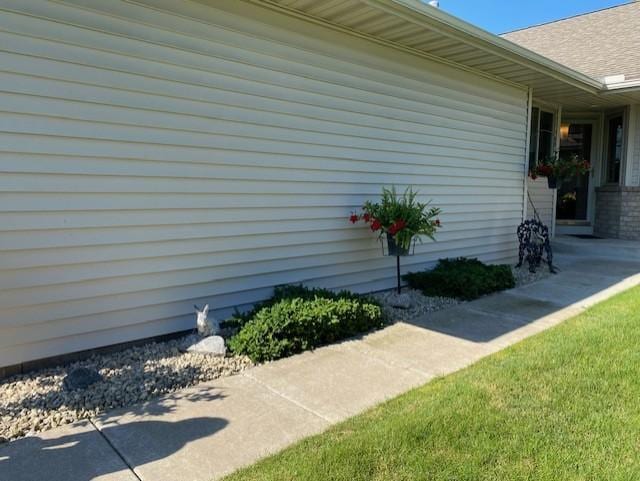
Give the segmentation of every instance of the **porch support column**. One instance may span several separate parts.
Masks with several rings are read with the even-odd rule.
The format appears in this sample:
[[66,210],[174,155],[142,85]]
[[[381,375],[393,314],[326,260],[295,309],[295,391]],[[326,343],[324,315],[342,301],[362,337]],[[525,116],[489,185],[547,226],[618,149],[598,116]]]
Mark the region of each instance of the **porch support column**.
[[527,219],[528,201],[528,184],[529,164],[531,135],[532,121],[533,95],[533,89],[528,87],[528,92],[526,128],[525,144],[524,167],[523,194],[523,204],[522,219],[523,223]]
[[[554,150],[556,155],[559,155],[560,151],[561,137],[561,132],[562,116],[563,110],[562,105],[557,107],[556,117],[555,134],[555,143]],[[556,227],[556,219],[557,197],[557,189],[553,189],[552,210],[552,214],[551,237],[555,237]]]

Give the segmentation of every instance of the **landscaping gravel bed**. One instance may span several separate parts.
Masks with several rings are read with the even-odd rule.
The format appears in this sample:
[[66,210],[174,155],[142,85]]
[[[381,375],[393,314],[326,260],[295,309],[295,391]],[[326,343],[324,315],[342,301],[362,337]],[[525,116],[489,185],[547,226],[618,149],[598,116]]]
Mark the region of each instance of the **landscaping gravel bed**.
[[403,288],[400,296],[393,290],[380,292],[373,295],[374,299],[381,303],[386,315],[393,321],[407,321],[427,313],[436,311],[457,305],[463,302],[456,299],[441,297],[428,297],[423,295],[420,291],[407,288]]
[[[442,297],[430,297],[423,295],[420,291],[404,287],[399,297],[395,289],[381,292],[373,294],[374,299],[380,302],[387,316],[393,321],[407,321],[425,314],[457,305],[464,302],[458,299]],[[530,273],[527,266],[520,268],[512,267],[512,271],[516,282],[516,288],[545,278],[551,275],[545,265],[538,268],[536,273]]]
[[[152,343],[114,353],[98,355],[64,367],[58,367],[9,378],[0,382],[0,443],[29,434],[43,431],[79,420],[92,417],[108,409],[128,406],[202,382],[238,373],[254,365],[246,356],[217,357],[204,354],[182,352],[194,339],[186,337],[162,343]],[[104,379],[83,390],[67,391],[63,386],[63,380],[67,373],[79,366],[98,370]]]

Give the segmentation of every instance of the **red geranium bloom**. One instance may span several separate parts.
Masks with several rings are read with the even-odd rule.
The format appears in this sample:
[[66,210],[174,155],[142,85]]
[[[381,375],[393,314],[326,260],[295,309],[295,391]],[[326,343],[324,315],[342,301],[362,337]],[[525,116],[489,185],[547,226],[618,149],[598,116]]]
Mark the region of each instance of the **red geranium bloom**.
[[388,232],[392,235],[394,235],[405,228],[406,227],[406,223],[403,219],[398,219],[389,227]]
[[382,225],[380,221],[376,219],[374,219],[370,227],[373,232],[377,231],[381,229]]
[[549,165],[544,164],[537,166],[537,173],[545,177],[549,177],[553,175],[553,167]]
[[355,214],[352,214],[349,219],[351,223],[355,224],[359,220],[359,216]]
[[367,223],[371,220],[371,215],[369,213],[365,213],[363,216],[363,220]]
[[436,219],[435,221],[435,225],[438,227],[442,226],[441,225],[441,223],[440,219]]

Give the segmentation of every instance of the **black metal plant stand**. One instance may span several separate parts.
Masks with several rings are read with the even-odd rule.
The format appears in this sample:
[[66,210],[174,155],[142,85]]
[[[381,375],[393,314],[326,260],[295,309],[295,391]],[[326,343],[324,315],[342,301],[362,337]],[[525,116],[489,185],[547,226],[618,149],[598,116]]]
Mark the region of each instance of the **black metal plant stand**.
[[415,238],[412,240],[411,247],[407,248],[403,248],[397,245],[393,236],[387,233],[386,238],[387,249],[385,254],[384,242],[381,236],[380,240],[382,247],[383,255],[396,257],[396,265],[397,287],[397,293],[401,295],[401,288],[400,259],[401,257],[412,256],[415,250]]

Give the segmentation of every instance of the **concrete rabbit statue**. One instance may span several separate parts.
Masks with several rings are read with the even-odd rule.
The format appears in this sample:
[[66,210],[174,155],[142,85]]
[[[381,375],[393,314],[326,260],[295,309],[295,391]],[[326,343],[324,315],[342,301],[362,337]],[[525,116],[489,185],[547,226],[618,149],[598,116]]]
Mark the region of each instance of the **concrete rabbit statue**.
[[209,319],[208,316],[209,309],[209,305],[207,303],[201,311],[197,306],[193,306],[196,310],[197,318],[197,322],[196,322],[198,334],[204,337],[209,336],[216,335],[219,330],[219,326],[218,322],[214,319]]

